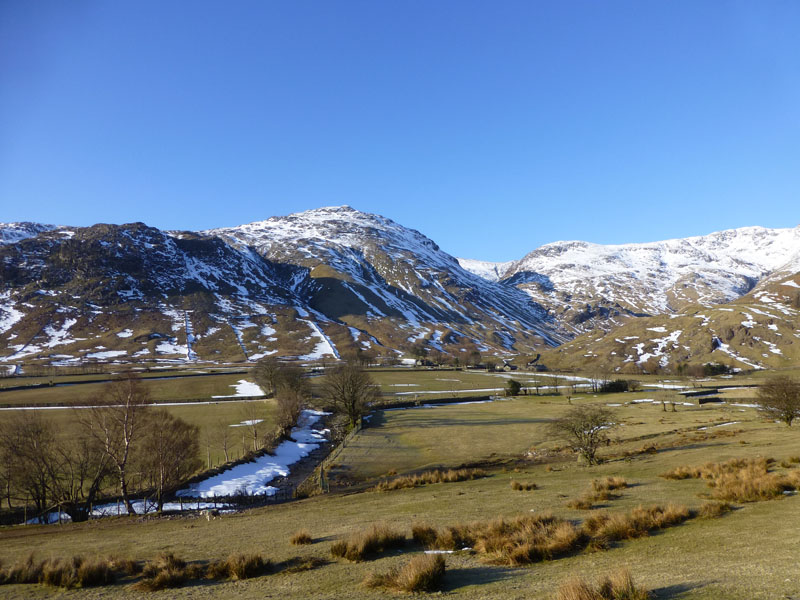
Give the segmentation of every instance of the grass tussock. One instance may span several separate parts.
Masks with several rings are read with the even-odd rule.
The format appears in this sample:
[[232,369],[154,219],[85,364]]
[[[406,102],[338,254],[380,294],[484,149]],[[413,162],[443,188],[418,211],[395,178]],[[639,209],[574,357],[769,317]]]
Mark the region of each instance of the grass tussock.
[[266,574],[271,568],[271,562],[256,554],[237,553],[230,556],[224,560],[219,560],[211,562],[206,569],[206,577],[210,579],[223,580],[242,580],[257,577]]
[[661,475],[668,479],[682,479],[693,478],[704,479],[712,489],[711,498],[722,501],[733,502],[752,502],[763,501],[781,497],[783,492],[800,488],[800,473],[794,470],[786,474],[779,474],[770,471],[770,467],[776,462],[772,458],[759,458],[757,459],[733,459],[723,463],[710,463],[697,467],[680,466]]
[[313,557],[293,557],[276,565],[276,572],[285,573],[299,573],[315,569],[328,564],[330,562],[322,558],[311,556]]
[[516,480],[512,480],[510,484],[511,489],[517,491],[530,491],[538,489],[538,487],[535,483],[531,482],[521,482]]
[[612,491],[627,488],[629,484],[625,478],[621,477],[610,476],[602,479],[596,479],[592,481],[591,488],[581,496],[571,500],[566,503],[567,507],[579,510],[588,510],[593,509],[596,503],[613,499],[618,496],[611,493]]
[[378,491],[389,491],[417,487],[430,484],[439,483],[450,483],[476,479],[486,477],[488,473],[481,469],[465,469],[433,470],[412,475],[396,477],[386,481],[381,482],[371,489]]
[[446,564],[444,558],[440,555],[418,555],[399,570],[392,570],[384,574],[371,574],[364,581],[365,586],[371,588],[383,588],[395,591],[412,593],[433,592],[441,589],[443,579],[445,574]]
[[331,547],[332,556],[344,558],[354,562],[366,560],[388,550],[405,545],[405,536],[384,524],[375,524],[368,530],[355,533],[346,539],[335,542]]
[[74,556],[68,559],[55,559],[36,561],[32,553],[23,561],[6,570],[0,571],[0,583],[11,584],[33,584],[38,583],[68,589],[107,585],[116,581],[117,574],[112,563],[105,559],[86,560],[79,556]]
[[313,539],[310,533],[306,528],[295,533],[290,539],[290,543],[293,545],[307,545],[313,543]]
[[705,502],[700,508],[697,513],[698,518],[716,518],[733,510],[733,506],[729,503],[725,502]]
[[636,585],[627,569],[622,569],[603,578],[594,586],[582,579],[576,578],[562,585],[553,600],[647,600],[652,597],[647,590]]
[[641,505],[636,507],[627,513],[608,513],[604,512],[593,515],[584,521],[582,527],[583,532],[596,542],[595,547],[604,547],[610,542],[639,538],[647,535],[652,531],[662,529],[682,523],[692,516],[688,508],[682,505],[670,504],[666,506],[654,505],[645,507]]
[[470,548],[485,556],[489,562],[514,566],[533,563],[561,556],[582,548],[582,535],[580,530],[569,521],[555,517],[548,513],[534,516],[526,515],[508,519],[501,518],[486,522],[476,522],[451,526],[438,530],[428,525],[419,524],[412,526],[412,533],[416,541],[429,548],[448,550],[459,550]]
[[150,591],[155,591],[182,586],[189,578],[186,567],[186,562],[179,558],[170,552],[165,552],[160,554],[154,559],[146,563],[142,570],[142,579],[136,583],[134,587],[141,590]]
[[592,481],[592,489],[596,492],[607,492],[613,490],[623,489],[628,487],[628,483],[625,478],[617,476],[609,476],[602,479],[596,479]]

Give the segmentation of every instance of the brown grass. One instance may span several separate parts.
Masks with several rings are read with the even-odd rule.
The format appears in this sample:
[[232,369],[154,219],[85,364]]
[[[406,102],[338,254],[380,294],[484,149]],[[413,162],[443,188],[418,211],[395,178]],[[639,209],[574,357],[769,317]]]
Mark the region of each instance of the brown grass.
[[647,590],[637,587],[627,569],[622,569],[600,579],[595,587],[583,580],[576,578],[561,586],[555,596],[555,600],[648,600],[651,596]]
[[263,559],[259,554],[249,554],[239,553],[229,556],[227,559],[214,561],[209,564],[206,570],[206,577],[210,579],[225,580],[225,579],[236,580],[248,579],[266,574],[271,568],[271,561]]
[[275,568],[276,572],[285,573],[297,573],[312,570],[330,563],[326,560],[318,557],[294,557],[280,563]]
[[603,547],[605,543],[646,536],[651,531],[661,529],[679,524],[691,517],[691,513],[685,506],[670,504],[665,507],[654,505],[646,507],[641,505],[633,509],[628,513],[617,513],[611,514],[604,512],[592,516],[585,520],[582,527],[584,533],[599,542],[598,546]]
[[415,593],[436,591],[440,589],[445,573],[446,564],[444,558],[440,555],[418,555],[413,558],[405,566],[398,570],[392,570],[385,574],[371,574],[364,581],[364,586],[372,588],[386,588],[394,591]]
[[427,547],[440,549],[459,550],[469,547],[482,554],[492,563],[516,566],[545,560],[570,553],[582,547],[582,534],[571,522],[555,517],[548,513],[534,516],[526,515],[508,519],[501,518],[486,522],[476,522],[451,526],[438,530],[428,525],[418,524],[411,528],[415,540]]
[[352,534],[348,539],[335,541],[331,548],[332,555],[356,562],[362,561],[393,548],[398,548],[405,544],[405,536],[393,530],[385,524],[375,524],[368,530]]
[[290,539],[290,543],[293,545],[307,545],[313,543],[313,539],[310,533],[306,528],[295,533]]
[[705,502],[700,508],[697,513],[698,518],[714,518],[719,517],[733,510],[733,506],[729,503],[725,502]]
[[450,483],[476,479],[486,477],[487,473],[481,469],[466,469],[433,470],[411,475],[398,477],[378,483],[373,489],[375,491],[387,491],[417,487],[430,484],[439,483]]
[[511,489],[517,491],[530,491],[538,489],[538,487],[535,483],[531,482],[523,482],[512,480],[510,484]]
[[596,492],[607,492],[613,490],[628,488],[628,483],[625,478],[616,476],[609,476],[602,479],[596,479],[592,481],[592,489]]

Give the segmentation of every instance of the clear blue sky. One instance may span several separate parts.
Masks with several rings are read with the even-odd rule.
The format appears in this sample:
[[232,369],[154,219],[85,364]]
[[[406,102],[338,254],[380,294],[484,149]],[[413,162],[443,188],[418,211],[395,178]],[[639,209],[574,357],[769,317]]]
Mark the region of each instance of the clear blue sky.
[[800,222],[800,1],[567,1],[365,0],[208,1],[2,0],[0,4],[0,221],[26,220],[75,225],[140,221],[162,228],[198,229],[239,224],[317,207],[343,204],[384,215],[425,233],[451,254],[489,260],[516,259],[545,242],[568,239],[618,243],[680,237],[747,225],[794,227]]

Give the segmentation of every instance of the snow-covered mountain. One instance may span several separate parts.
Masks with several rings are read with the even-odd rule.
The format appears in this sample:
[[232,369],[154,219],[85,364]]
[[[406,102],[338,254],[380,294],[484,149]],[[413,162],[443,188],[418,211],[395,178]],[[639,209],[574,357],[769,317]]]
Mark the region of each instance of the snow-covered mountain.
[[[197,232],[166,232],[141,224],[69,227],[22,223],[0,225],[0,363],[69,364],[94,360],[252,360],[272,354],[312,359],[364,352],[394,357],[416,353],[421,345],[430,352],[464,356],[473,349],[497,355],[542,353],[561,366],[582,365],[603,355],[615,367],[707,360],[708,354],[726,348],[753,363],[771,364],[793,354],[796,314],[793,285],[800,285],[800,229],[743,228],[690,238],[643,244],[605,246],[583,242],[557,242],[540,247],[517,262],[495,263],[453,258],[424,235],[388,219],[344,206],[322,208],[234,227]],[[765,311],[764,302],[784,308]]]
[[527,352],[564,341],[543,310],[523,292],[511,286],[486,281],[465,270],[429,238],[382,217],[335,206],[235,227],[201,232],[164,232],[140,223],[68,228],[6,226],[8,242],[0,247],[0,361],[64,364],[90,360],[251,360],[270,354],[298,356],[304,359],[335,357],[359,351],[396,356],[422,344],[429,350],[457,355],[474,347],[489,353]]
[[579,333],[598,327],[606,331],[620,325],[629,317],[676,313],[693,304],[708,307],[731,301],[746,294],[762,280],[777,272],[795,273],[800,265],[800,227],[785,229],[769,229],[761,227],[747,227],[694,237],[639,244],[601,245],[578,241],[549,243],[537,249],[504,269],[501,280],[526,291],[532,298],[550,311],[563,327]]

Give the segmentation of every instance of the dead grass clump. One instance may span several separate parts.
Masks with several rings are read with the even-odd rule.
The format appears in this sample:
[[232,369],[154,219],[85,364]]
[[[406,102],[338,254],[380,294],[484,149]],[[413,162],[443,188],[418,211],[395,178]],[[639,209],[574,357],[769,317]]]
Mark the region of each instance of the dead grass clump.
[[421,523],[412,523],[412,537],[415,542],[426,548],[432,548],[435,546],[437,538],[437,530],[433,527],[427,524]]
[[510,484],[511,489],[517,491],[530,491],[535,490],[539,487],[535,483],[531,482],[523,482],[512,480]]
[[599,513],[585,520],[582,527],[584,533],[596,540],[601,544],[646,536],[651,531],[668,527],[681,523],[690,518],[691,513],[685,506],[670,504],[665,507],[654,505],[647,507],[641,505],[633,509],[628,513]]
[[705,502],[700,508],[697,513],[698,518],[714,518],[719,517],[733,510],[733,506],[729,503],[725,502]]
[[6,583],[11,584],[31,584],[39,582],[43,574],[44,562],[35,560],[33,552],[22,562],[14,565],[6,570],[4,578]]
[[249,554],[239,553],[229,556],[227,559],[214,561],[209,564],[206,569],[206,577],[210,579],[223,580],[227,579],[236,580],[246,579],[256,577],[265,574],[271,567],[271,561],[265,560],[258,554]]
[[175,571],[184,569],[186,565],[185,561],[177,557],[172,552],[163,552],[154,559],[146,563],[142,570],[143,577],[152,577],[162,571],[166,571],[170,570]]
[[112,557],[108,560],[111,570],[130,576],[136,575],[142,572],[143,565],[138,562],[128,558]]
[[159,571],[152,575],[145,577],[134,585],[135,588],[147,591],[155,591],[182,586],[187,581],[187,576],[185,569],[171,568]]
[[440,589],[445,573],[446,564],[444,558],[440,555],[418,555],[413,558],[405,566],[398,570],[392,570],[385,574],[371,574],[364,580],[364,586],[372,588],[385,588],[396,591],[415,593],[436,591]]
[[312,570],[330,563],[326,560],[318,557],[294,557],[286,560],[276,566],[276,571],[283,573],[297,573]]
[[594,497],[590,495],[586,495],[570,500],[566,504],[567,507],[580,510],[588,510],[593,508],[594,502]]
[[401,547],[405,542],[405,536],[393,530],[384,524],[376,524],[366,531],[354,533],[348,539],[335,542],[331,547],[332,556],[341,557],[356,562],[362,561],[393,548]]
[[476,479],[486,477],[487,473],[481,469],[465,469],[433,470],[412,475],[397,477],[393,479],[381,482],[372,489],[376,491],[388,491],[400,489],[411,488],[436,483],[449,483]]
[[560,587],[554,600],[648,600],[651,596],[647,590],[637,587],[627,569],[622,569],[601,579],[595,587],[584,580],[577,578],[570,581]]
[[602,479],[596,479],[592,481],[592,489],[596,492],[607,492],[613,490],[628,488],[628,483],[625,478],[616,476],[609,476]]
[[439,530],[426,526],[418,526],[416,539],[424,539],[426,546],[441,549],[459,550],[469,547],[486,556],[490,562],[514,566],[533,563],[563,555],[579,549],[582,542],[581,532],[570,522],[553,516],[547,512],[536,516],[527,515],[509,519],[501,518],[486,522],[477,522],[452,526]]
[[684,479],[693,478],[711,480],[715,479],[724,474],[735,473],[743,469],[748,468],[765,473],[769,471],[769,466],[776,461],[771,458],[757,458],[753,459],[741,458],[737,458],[721,463],[707,463],[701,466],[690,467],[685,465],[677,467],[663,474],[660,476],[669,479]]
[[796,463],[794,464],[800,463],[800,456],[790,456],[787,460],[791,463]]
[[768,473],[752,467],[747,467],[736,472],[723,474],[708,483],[713,488],[711,496],[716,499],[725,501],[744,502],[755,502],[773,499],[781,496],[783,492],[795,488],[795,484],[787,477],[772,473]]
[[313,539],[310,533],[306,528],[297,532],[291,537],[290,542],[293,545],[307,545],[313,543]]

